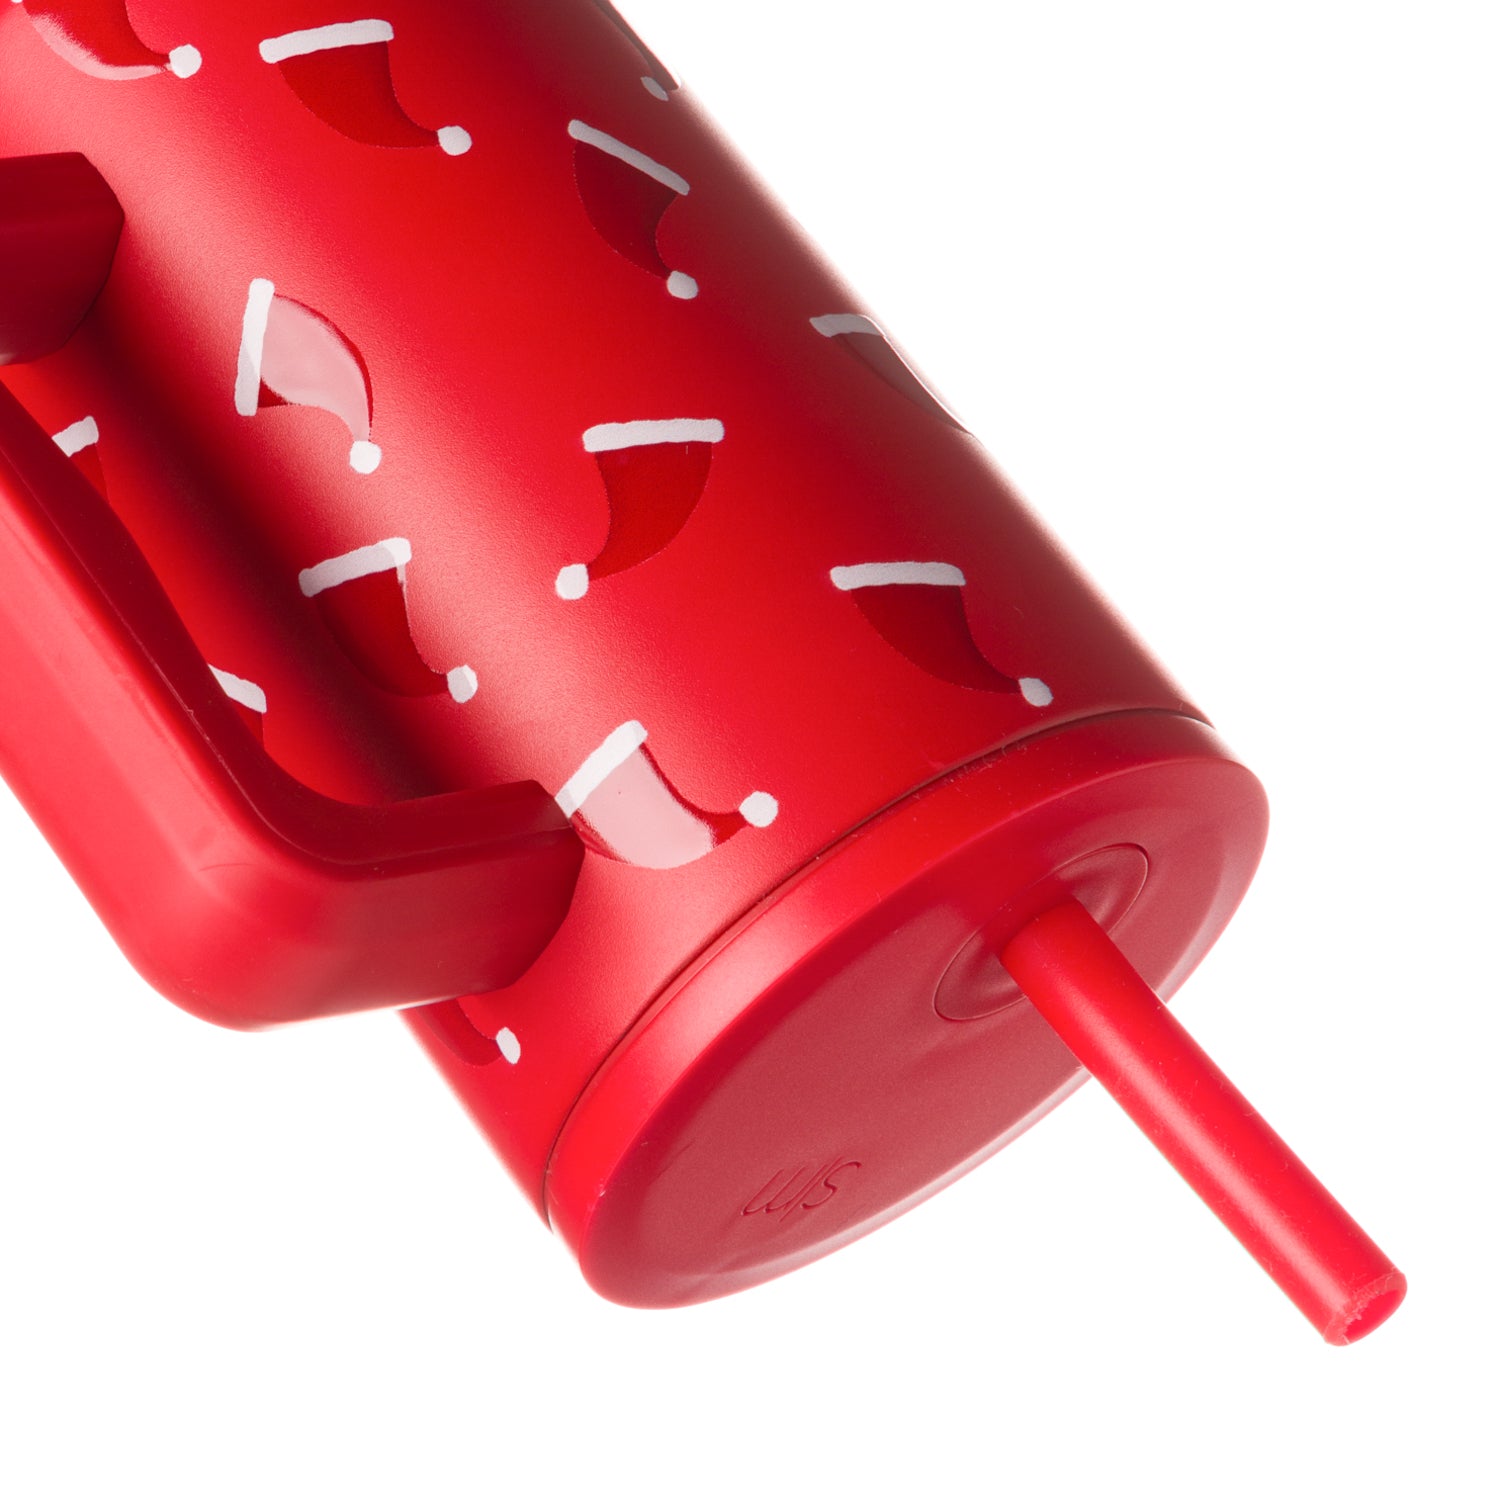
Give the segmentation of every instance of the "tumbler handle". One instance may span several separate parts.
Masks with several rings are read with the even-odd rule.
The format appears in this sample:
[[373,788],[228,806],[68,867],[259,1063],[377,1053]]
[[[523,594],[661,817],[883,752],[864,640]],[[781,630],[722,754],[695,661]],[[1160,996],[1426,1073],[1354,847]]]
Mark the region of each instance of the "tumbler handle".
[[[584,850],[554,800],[533,781],[368,807],[343,803],[315,792],[279,768],[242,723],[138,546],[101,496],[8,390],[0,386],[0,770],[128,956],[148,981],[184,1008],[223,1025],[256,1028],[340,1012],[412,1005],[496,989],[516,980],[548,944],[567,913]],[[0,186],[13,185],[20,167],[41,190],[10,195],[0,226],[0,273],[13,294],[0,309],[0,363],[38,357],[66,341],[94,301],[108,272],[121,222],[112,193],[82,157],[52,157],[0,163]]]

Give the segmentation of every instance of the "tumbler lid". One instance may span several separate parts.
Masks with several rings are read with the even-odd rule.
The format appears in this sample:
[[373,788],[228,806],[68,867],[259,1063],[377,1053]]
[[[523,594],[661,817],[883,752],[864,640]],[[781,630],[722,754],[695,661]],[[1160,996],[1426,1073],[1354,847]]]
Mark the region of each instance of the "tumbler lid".
[[711,1299],[777,1276],[853,1240],[929,1196],[1013,1139],[1083,1081],[1077,1060],[1013,986],[994,956],[1026,921],[1067,894],[1077,896],[1160,993],[1172,993],[1220,934],[1248,885],[1265,837],[1265,805],[1259,785],[1202,723],[1168,714],[1101,718],[1035,737],[915,793],[852,833],[744,917],[657,999],[612,1053],[570,1114],[548,1168],[548,1212],[596,1291],[625,1305],[671,1306]]

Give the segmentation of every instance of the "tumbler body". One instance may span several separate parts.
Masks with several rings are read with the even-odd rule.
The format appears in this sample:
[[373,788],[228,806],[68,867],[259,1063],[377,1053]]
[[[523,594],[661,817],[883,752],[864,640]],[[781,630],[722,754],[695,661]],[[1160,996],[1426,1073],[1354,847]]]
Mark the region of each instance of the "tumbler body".
[[[387,0],[389,38],[301,52],[265,44],[347,18],[309,0],[214,8],[189,0],[132,0],[134,33],[163,56],[190,42],[202,63],[188,75],[99,76],[61,55],[41,23],[62,1],[0,13],[0,149],[7,155],[83,152],[124,205],[125,230],[105,292],[67,347],[4,378],[49,432],[91,416],[100,436],[87,458],[210,662],[264,689],[266,753],[318,791],[364,803],[530,779],[564,798],[589,849],[568,917],[541,959],[511,988],[408,1013],[409,1022],[525,1191],[559,1226],[602,1291],[630,1302],[688,1301],[760,1280],[873,1226],[993,1150],[1077,1082],[1077,1066],[986,967],[986,952],[1037,891],[1084,886],[1146,976],[1170,991],[1216,936],[1251,876],[1265,825],[1259,789],[1001,477],[685,94],[592,0]],[[396,539],[408,637],[391,642],[388,596],[332,616],[305,582],[323,564]],[[324,370],[303,403],[244,386],[257,296],[266,368],[307,338],[346,351],[343,392]],[[467,671],[463,691],[430,691],[421,669]],[[616,760],[579,781],[591,756],[613,742]]]

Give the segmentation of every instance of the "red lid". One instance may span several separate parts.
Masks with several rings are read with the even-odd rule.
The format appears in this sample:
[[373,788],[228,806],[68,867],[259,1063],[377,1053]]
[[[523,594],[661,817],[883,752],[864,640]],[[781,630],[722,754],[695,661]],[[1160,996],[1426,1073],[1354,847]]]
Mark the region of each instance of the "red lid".
[[1259,784],[1198,721],[1146,714],[1105,718],[1038,737],[915,793],[836,845],[723,936],[643,1015],[590,1084],[563,1129],[548,1173],[548,1210],[596,1291],[631,1306],[681,1305],[730,1293],[800,1266],[893,1218],[1006,1144],[1072,1090],[1083,1076],[1075,1059],[1009,981],[994,955],[1031,916],[1073,893],[1159,992],[1170,994],[1215,941],[1248,885],[1263,844],[1266,812]]

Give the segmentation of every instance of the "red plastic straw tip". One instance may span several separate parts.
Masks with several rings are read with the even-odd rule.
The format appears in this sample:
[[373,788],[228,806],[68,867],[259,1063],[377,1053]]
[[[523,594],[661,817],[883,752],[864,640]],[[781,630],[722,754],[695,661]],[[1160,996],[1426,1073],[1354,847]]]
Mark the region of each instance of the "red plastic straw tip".
[[1369,1335],[1389,1318],[1403,1302],[1407,1291],[1406,1277],[1398,1270],[1393,1270],[1360,1292],[1323,1331],[1323,1337],[1329,1344],[1342,1345],[1354,1343]]
[[1331,1344],[1342,1345],[1362,1339],[1390,1317],[1406,1294],[1405,1278],[1213,1063],[1078,902],[1070,900],[1031,921],[1005,946],[1000,959],[1046,1021]]

